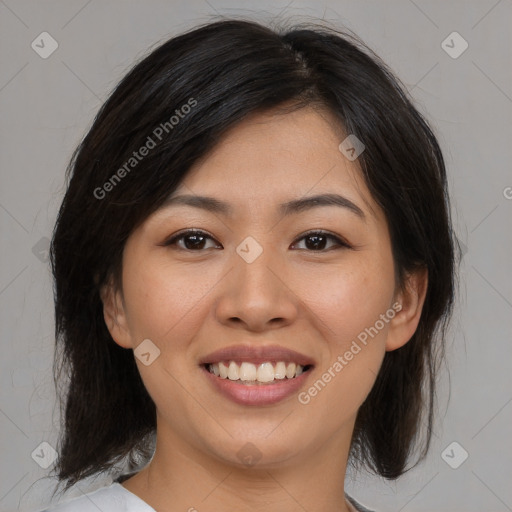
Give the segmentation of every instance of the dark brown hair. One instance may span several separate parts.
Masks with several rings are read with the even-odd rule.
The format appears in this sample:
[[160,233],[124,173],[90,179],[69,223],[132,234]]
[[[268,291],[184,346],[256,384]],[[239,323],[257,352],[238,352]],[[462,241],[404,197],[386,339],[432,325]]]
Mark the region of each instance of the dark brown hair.
[[[58,217],[50,248],[55,287],[56,344],[55,381],[64,386],[64,419],[56,468],[59,480],[67,482],[66,489],[81,479],[114,468],[116,464],[139,456],[143,462],[150,457],[150,444],[155,428],[155,406],[142,383],[132,352],[115,344],[104,322],[100,288],[111,277],[119,280],[124,244],[131,233],[176,189],[193,163],[207,155],[227,129],[232,128],[247,115],[290,104],[297,109],[313,104],[332,112],[346,133],[354,134],[366,147],[357,160],[370,191],[385,213],[389,225],[398,283],[402,283],[406,272],[425,266],[428,270],[428,288],[418,330],[404,347],[387,353],[374,386],[358,412],[350,457],[386,478],[396,478],[404,472],[415,445],[419,443],[420,424],[425,413],[426,425],[418,461],[427,453],[433,422],[435,380],[445,341],[446,329],[454,300],[455,256],[444,162],[441,150],[431,129],[385,64],[354,36],[315,23],[283,30],[272,29],[253,22],[229,19],[210,23],[168,40],[133,67],[102,106],[89,131],[75,152],[68,168],[68,186]],[[144,158],[126,165],[159,126],[166,127],[165,135]],[[171,116],[180,117],[175,127]]]

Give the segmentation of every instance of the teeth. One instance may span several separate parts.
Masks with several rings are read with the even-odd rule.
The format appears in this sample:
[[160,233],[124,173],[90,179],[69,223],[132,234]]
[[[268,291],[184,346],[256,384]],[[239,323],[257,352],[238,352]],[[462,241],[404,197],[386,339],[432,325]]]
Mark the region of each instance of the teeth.
[[239,374],[240,380],[245,381],[256,381],[258,377],[257,374],[257,370],[255,365],[250,363],[244,362],[240,365],[240,370]]
[[274,379],[274,369],[272,364],[270,363],[263,363],[258,367],[257,374],[257,381],[266,383],[267,382],[272,382]]
[[228,369],[225,365],[225,364],[221,362],[217,366],[216,364],[210,365],[210,370],[211,372],[215,374],[215,370],[211,371],[212,367],[218,366],[219,372],[221,378],[226,379],[228,376]]
[[295,375],[296,370],[296,366],[295,363],[291,363],[287,365],[286,370],[286,377],[289,378],[293,378]]
[[274,378],[277,379],[284,379],[286,376],[286,364],[283,362],[278,362],[275,367],[274,374]]
[[243,362],[239,365],[231,360],[228,365],[223,362],[208,365],[208,370],[213,374],[221,378],[235,381],[240,380],[244,382],[256,382],[267,383],[275,380],[290,379],[301,375],[304,371],[304,367],[293,363],[277,362],[274,367],[272,363],[266,362],[258,365],[248,362]]

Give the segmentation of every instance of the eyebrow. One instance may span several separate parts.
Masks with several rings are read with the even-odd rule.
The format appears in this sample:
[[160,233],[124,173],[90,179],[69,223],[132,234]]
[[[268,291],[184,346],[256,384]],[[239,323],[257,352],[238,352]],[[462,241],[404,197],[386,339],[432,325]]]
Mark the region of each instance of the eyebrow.
[[[350,200],[340,195],[336,194],[326,193],[293,200],[280,204],[278,209],[282,217],[303,212],[317,207],[334,206],[340,207],[348,210],[366,222],[366,217],[362,209]],[[194,195],[180,195],[168,197],[163,206],[165,207],[177,205],[184,205],[202,209],[214,213],[221,214],[225,216],[233,216],[233,210],[232,206],[215,198],[206,196]]]

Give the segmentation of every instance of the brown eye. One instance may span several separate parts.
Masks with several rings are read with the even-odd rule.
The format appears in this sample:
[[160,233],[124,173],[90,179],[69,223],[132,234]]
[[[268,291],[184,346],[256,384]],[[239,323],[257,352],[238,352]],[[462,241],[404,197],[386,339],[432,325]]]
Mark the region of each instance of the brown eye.
[[[338,237],[328,233],[321,231],[315,231],[307,233],[298,240],[305,240],[305,249],[309,251],[320,252],[332,249],[332,248],[341,247],[350,248],[349,244],[342,240]],[[329,240],[334,241],[334,247],[332,246],[328,249],[326,249],[326,244],[327,246]]]
[[[207,247],[208,240],[213,241],[215,239],[205,232],[198,230],[187,230],[176,234],[162,245],[167,246],[176,246],[180,249],[195,252],[199,252],[205,249],[212,248],[221,248],[220,244]],[[302,236],[298,241],[305,240],[305,247],[300,249],[312,252],[325,252],[332,249],[339,248],[350,248],[350,245],[340,238],[327,232],[319,231],[312,231]],[[332,244],[329,246],[329,241]]]
[[[175,235],[172,238],[165,242],[165,246],[177,245],[181,249],[193,251],[199,251],[205,249],[206,244],[208,240],[213,240],[213,238],[204,232],[195,230],[190,230],[188,231],[182,232]],[[178,242],[182,242],[181,244]]]

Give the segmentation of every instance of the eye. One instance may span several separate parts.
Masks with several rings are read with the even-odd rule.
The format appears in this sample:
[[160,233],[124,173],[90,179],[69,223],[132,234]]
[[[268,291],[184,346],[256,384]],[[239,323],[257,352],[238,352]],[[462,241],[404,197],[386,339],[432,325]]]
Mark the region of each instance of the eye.
[[[165,246],[178,245],[179,248],[186,250],[197,251],[205,249],[205,240],[215,240],[205,232],[200,230],[187,230],[176,234],[173,236],[163,244]],[[183,241],[183,245],[178,243]]]
[[[297,240],[306,240],[305,244],[307,249],[313,252],[320,252],[330,250],[325,248],[327,240],[330,240],[335,242],[334,248],[341,247],[350,248],[351,246],[346,242],[340,238],[336,236],[326,232],[322,231],[310,231]],[[331,245],[331,249],[333,248]]]
[[[180,249],[198,252],[207,248],[219,248],[221,244],[207,247],[207,240],[213,241],[215,239],[207,233],[201,230],[185,230],[174,235],[162,245],[167,246],[177,245]],[[298,241],[306,240],[305,246],[306,250],[314,252],[322,252],[333,248],[340,247],[350,248],[351,246],[339,237],[326,232],[325,231],[311,231],[302,236]],[[325,246],[329,240],[335,243],[327,250]],[[298,244],[295,241],[294,245]]]

